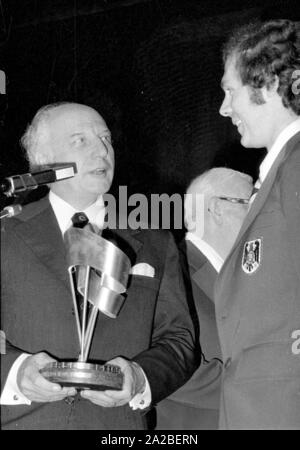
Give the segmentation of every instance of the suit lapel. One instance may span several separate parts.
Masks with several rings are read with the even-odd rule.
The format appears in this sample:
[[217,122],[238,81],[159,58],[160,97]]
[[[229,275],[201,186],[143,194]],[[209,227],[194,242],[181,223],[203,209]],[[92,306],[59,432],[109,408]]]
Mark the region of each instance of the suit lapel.
[[56,219],[47,197],[39,201],[29,205],[22,220],[15,230],[29,247],[42,264],[46,266],[53,275],[69,287],[69,282],[65,252],[64,242]]
[[199,249],[197,249],[193,243],[188,240],[186,244],[187,257],[190,273],[192,279],[207,296],[209,299],[213,301],[214,293],[214,282],[217,276],[217,272],[208,260],[202,253]]

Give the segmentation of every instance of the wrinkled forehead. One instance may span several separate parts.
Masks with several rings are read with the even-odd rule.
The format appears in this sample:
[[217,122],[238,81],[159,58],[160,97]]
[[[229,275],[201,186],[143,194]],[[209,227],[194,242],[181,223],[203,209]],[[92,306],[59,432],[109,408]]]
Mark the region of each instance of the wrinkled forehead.
[[49,115],[47,122],[50,131],[60,132],[66,134],[83,131],[90,128],[108,129],[106,124],[104,120],[97,111],[92,108],[83,105],[71,104],[66,105],[62,105],[52,110]]

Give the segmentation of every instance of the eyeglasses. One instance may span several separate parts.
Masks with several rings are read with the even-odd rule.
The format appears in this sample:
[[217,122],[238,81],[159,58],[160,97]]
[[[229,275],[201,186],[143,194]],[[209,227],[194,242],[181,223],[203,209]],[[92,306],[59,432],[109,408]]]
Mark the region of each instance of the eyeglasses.
[[250,199],[237,198],[231,197],[223,197],[219,196],[218,198],[222,200],[228,201],[232,203],[245,204],[249,204]]

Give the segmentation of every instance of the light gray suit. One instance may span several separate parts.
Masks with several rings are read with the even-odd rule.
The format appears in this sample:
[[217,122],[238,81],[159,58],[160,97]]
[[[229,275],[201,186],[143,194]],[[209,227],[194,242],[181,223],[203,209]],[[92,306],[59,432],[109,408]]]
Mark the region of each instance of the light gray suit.
[[300,429],[300,355],[293,352],[294,331],[300,329],[300,132],[285,145],[267,176],[248,213],[233,248],[222,269],[216,285],[216,294],[215,301],[218,327],[224,363],[224,371],[220,415],[220,428],[225,429]]

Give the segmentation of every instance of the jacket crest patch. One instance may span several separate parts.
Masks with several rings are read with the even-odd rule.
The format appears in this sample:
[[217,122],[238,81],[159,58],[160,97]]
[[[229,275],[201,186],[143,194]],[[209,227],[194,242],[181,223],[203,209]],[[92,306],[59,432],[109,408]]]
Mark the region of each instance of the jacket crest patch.
[[247,274],[253,274],[259,267],[261,262],[262,252],[262,238],[257,238],[257,239],[249,241],[246,242],[244,246],[242,260],[242,267],[243,271]]

